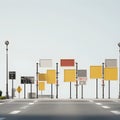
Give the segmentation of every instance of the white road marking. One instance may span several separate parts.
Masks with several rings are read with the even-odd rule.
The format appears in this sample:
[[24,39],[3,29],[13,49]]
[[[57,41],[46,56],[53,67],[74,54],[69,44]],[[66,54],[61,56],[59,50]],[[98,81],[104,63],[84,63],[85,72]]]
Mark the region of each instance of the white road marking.
[[1,120],[5,120],[5,118],[3,117],[1,118],[0,119]]
[[0,103],[1,106],[3,103]]
[[35,100],[34,103],[38,102],[38,100]]
[[98,105],[103,105],[100,103],[94,103]]
[[21,112],[22,111],[13,111],[8,114],[17,114]]
[[120,115],[120,112],[118,111],[110,111],[113,113],[117,115]]
[[90,100],[88,101],[93,103],[95,101],[92,100]]
[[102,106],[102,108],[109,109],[111,107],[106,106]]
[[25,109],[29,107],[30,106],[25,106],[21,107],[21,109]]
[[29,103],[29,105],[33,105],[35,103]]

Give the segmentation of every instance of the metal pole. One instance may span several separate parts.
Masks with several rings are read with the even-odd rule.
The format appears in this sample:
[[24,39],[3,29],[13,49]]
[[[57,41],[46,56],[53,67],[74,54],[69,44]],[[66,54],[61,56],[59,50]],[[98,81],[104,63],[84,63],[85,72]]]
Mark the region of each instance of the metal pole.
[[13,92],[13,90],[14,82],[12,78],[12,100],[14,96],[13,95],[14,90]]
[[31,97],[32,100],[32,82],[30,85]]
[[71,81],[70,84],[70,100],[72,98],[71,95]]
[[104,63],[102,63],[102,97],[104,100]]
[[36,98],[38,98],[38,63],[36,63]]
[[96,79],[96,99],[98,99],[98,79]]
[[83,84],[81,84],[81,99],[83,99]]
[[108,80],[108,99],[110,99],[110,80]]
[[53,84],[51,84],[51,100],[53,97]]
[[58,100],[58,63],[56,63],[56,97]]
[[24,82],[24,99],[26,99],[26,84]]
[[9,99],[8,90],[8,49],[9,41],[5,41],[6,49],[6,98]]
[[120,99],[120,42],[118,43],[119,49],[119,92],[118,99]]
[[78,79],[77,81],[78,75],[78,63],[76,63],[76,99],[78,99]]

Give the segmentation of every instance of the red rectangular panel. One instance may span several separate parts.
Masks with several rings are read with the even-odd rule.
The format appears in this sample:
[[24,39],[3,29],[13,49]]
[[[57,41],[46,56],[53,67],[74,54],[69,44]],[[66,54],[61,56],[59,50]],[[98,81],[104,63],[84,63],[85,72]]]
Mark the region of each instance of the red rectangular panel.
[[60,61],[60,65],[64,67],[65,66],[66,67],[70,67],[75,65],[75,63],[74,59],[61,59]]

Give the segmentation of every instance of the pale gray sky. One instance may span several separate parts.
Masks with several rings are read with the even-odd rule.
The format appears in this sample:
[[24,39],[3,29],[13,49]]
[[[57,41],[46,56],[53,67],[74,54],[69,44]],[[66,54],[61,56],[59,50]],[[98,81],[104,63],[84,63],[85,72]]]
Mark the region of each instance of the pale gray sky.
[[[17,79],[15,83],[17,88],[20,82],[20,76],[25,75],[36,75],[35,66],[36,62],[40,59],[48,58],[52,58],[55,62],[59,62],[59,58],[75,58],[79,65],[79,69],[87,69],[89,73],[89,66],[92,65],[99,65],[107,58],[118,58],[118,47],[117,45],[120,40],[120,1],[118,0],[18,0],[0,0],[0,54],[0,88],[5,90],[5,44],[4,45],[5,40],[10,40],[9,51],[9,70],[13,70],[17,71]],[[85,97],[92,97],[95,95],[92,92],[88,94],[88,90],[89,91],[94,88],[95,81],[89,81],[89,74],[88,75],[88,82],[85,88]],[[61,97],[69,97],[69,82],[68,84],[61,82],[60,87],[60,91]],[[118,82],[113,82],[112,87],[112,96],[117,98],[118,92]],[[10,83],[9,89],[11,89],[11,81]],[[73,97],[75,92],[73,89]],[[49,93],[46,89],[46,94]],[[64,81],[61,78],[60,81]],[[107,84],[106,86],[106,92],[107,90]],[[99,88],[101,87],[101,82]],[[107,98],[107,92],[106,95]]]

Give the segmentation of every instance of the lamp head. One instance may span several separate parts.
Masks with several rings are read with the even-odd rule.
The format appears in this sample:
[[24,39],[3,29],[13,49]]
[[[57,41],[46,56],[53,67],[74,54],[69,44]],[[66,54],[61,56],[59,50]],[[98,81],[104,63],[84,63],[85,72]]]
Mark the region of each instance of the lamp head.
[[8,45],[9,45],[9,41],[5,41],[5,44]]

